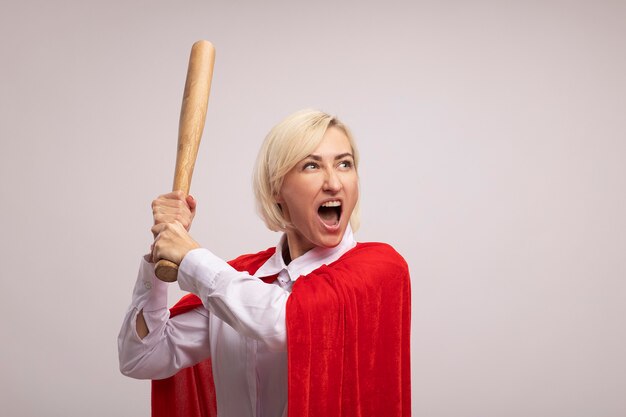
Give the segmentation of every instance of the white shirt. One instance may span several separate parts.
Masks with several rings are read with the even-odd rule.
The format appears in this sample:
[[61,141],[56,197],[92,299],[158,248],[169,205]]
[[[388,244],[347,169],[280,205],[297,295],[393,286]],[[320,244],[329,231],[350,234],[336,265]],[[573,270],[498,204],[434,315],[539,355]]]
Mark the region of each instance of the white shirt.
[[[130,307],[124,319],[118,339],[120,370],[124,375],[141,379],[164,379],[185,368],[211,357],[219,417],[275,417],[287,415],[287,394],[286,303],[294,283],[301,275],[306,275],[323,265],[332,263],[357,244],[349,226],[340,244],[334,248],[315,248],[285,265],[282,255],[283,235],[273,254],[253,276],[236,270],[206,249],[196,249],[189,252],[180,264],[178,278],[180,288],[198,295],[204,306],[170,319],[167,304],[167,284],[157,279],[154,273],[154,265],[144,259],[141,263]],[[150,332],[142,341],[136,333],[136,316],[141,309]],[[278,279],[272,284],[266,284],[257,278],[278,274]]]

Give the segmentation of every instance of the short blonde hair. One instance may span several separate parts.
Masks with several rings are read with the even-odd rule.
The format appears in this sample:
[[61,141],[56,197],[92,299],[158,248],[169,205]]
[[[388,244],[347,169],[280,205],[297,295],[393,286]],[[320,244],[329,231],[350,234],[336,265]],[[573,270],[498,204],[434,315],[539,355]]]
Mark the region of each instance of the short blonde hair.
[[[282,186],[285,175],[299,162],[312,153],[320,144],[324,135],[328,128],[333,127],[340,129],[347,137],[352,149],[355,167],[358,175],[358,152],[351,132],[338,118],[317,110],[306,109],[292,114],[278,124],[269,132],[264,141],[259,152],[254,170],[253,185],[258,213],[270,230],[275,231],[285,231],[290,225],[283,216],[279,205],[276,200]],[[359,205],[358,200],[350,219],[350,224],[355,232],[359,226]]]

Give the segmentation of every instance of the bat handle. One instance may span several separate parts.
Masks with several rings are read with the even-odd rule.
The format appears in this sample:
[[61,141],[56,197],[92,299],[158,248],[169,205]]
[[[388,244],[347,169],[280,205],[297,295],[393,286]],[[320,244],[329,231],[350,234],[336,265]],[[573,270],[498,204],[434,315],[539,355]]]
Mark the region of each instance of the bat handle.
[[158,278],[162,281],[167,282],[173,282],[177,280],[178,270],[178,265],[175,263],[165,259],[161,259],[156,263],[155,268],[155,273]]

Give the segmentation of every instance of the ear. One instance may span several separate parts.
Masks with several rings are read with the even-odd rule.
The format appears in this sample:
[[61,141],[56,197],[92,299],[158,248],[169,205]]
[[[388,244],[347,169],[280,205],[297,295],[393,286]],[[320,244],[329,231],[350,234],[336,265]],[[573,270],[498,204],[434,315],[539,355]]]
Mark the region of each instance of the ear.
[[278,204],[284,203],[284,200],[280,193],[278,193],[274,195],[274,201]]

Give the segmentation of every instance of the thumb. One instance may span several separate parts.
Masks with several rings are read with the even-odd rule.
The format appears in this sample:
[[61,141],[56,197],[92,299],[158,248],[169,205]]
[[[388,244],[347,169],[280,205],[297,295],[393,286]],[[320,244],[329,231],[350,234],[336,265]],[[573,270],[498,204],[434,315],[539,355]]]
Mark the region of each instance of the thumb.
[[197,204],[196,200],[195,199],[192,195],[188,195],[186,198],[186,201],[191,211],[194,212],[196,208]]

